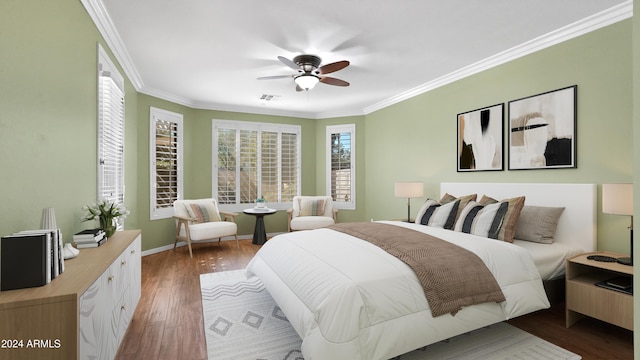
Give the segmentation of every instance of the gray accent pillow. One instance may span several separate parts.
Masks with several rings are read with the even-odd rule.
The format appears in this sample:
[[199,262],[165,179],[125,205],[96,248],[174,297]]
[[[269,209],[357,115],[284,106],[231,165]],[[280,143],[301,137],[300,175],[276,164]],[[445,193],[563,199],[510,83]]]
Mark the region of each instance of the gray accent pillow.
[[516,228],[515,235],[515,239],[523,240],[540,243],[550,244],[554,242],[554,238],[559,218],[564,210],[564,207],[524,206],[520,213],[520,216]]

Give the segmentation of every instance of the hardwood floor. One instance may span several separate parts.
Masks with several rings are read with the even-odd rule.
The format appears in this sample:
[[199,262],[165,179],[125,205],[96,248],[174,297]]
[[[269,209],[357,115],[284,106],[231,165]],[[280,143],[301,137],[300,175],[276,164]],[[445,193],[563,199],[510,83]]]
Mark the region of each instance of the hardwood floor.
[[[241,240],[239,250],[233,241],[226,241],[219,244],[200,244],[194,246],[193,259],[190,258],[186,247],[142,257],[142,296],[118,353],[116,359],[130,360],[137,359],[169,359],[194,360],[207,359],[203,325],[199,279],[199,274],[231,270],[244,268],[260,246],[251,244],[251,240]],[[557,304],[550,309],[537,312],[508,321],[513,325],[582,356],[583,360],[615,360],[633,359],[633,332],[586,317],[569,329],[565,329],[564,304]]]

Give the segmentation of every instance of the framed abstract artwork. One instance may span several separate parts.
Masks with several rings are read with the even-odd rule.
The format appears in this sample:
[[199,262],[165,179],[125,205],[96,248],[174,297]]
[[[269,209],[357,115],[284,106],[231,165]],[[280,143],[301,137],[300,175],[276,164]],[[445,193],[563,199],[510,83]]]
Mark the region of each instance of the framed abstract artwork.
[[572,86],[520,99],[509,101],[509,137],[509,170],[532,169],[576,168],[576,134],[577,112],[577,85]]
[[463,113],[457,114],[457,171],[459,172],[503,170],[504,146],[503,134],[504,132],[504,103],[495,105]]

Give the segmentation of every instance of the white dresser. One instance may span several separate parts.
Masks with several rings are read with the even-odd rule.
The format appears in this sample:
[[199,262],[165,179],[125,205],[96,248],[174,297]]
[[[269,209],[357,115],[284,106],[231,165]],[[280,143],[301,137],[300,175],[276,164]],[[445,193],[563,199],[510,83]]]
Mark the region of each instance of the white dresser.
[[141,295],[141,230],[130,230],[117,233],[99,248],[82,249],[76,258],[65,261],[65,272],[49,284],[41,287],[0,292],[0,338],[5,347],[0,344],[0,358],[17,359],[113,359],[129,324]]

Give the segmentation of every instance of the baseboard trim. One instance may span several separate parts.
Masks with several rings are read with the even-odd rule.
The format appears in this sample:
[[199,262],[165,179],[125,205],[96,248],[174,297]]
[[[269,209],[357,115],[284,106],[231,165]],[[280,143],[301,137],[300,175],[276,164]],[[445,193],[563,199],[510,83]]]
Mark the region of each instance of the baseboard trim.
[[[141,256],[146,256],[169,250],[173,250],[173,244],[169,244],[163,246],[142,251]],[[251,240],[253,237],[252,233],[248,235],[239,235],[238,238],[240,240]],[[235,241],[235,237],[225,237],[220,241]],[[266,237],[272,237],[283,233],[268,233]],[[179,242],[176,247],[181,247],[186,246],[186,242]],[[217,240],[210,240],[212,241],[207,241],[197,242],[200,243],[213,242],[217,242]],[[144,234],[143,237],[144,239]]]

